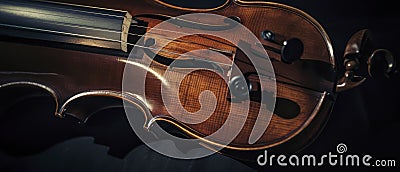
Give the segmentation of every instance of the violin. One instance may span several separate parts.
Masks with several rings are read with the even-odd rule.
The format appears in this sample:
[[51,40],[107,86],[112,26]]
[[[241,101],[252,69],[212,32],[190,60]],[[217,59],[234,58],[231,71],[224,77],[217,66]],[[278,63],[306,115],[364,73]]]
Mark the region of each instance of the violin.
[[100,111],[111,108],[124,108],[129,122],[137,134],[158,135],[151,139],[160,138],[158,130],[162,130],[175,137],[196,140],[195,143],[207,149],[238,157],[248,157],[265,149],[282,152],[293,152],[303,149],[315,139],[324,127],[334,106],[338,93],[356,87],[367,79],[358,69],[366,69],[371,76],[391,77],[397,73],[396,59],[389,50],[375,48],[371,42],[369,30],[361,30],[351,37],[346,48],[343,62],[338,62],[334,54],[330,38],[322,26],[312,17],[303,11],[287,5],[271,2],[231,0],[220,0],[200,7],[171,0],[129,0],[116,2],[106,1],[80,2],[73,0],[66,0],[54,2],[42,1],[5,0],[0,2],[0,47],[2,54],[0,61],[0,112],[5,116],[8,108],[29,97],[45,94],[54,100],[54,115],[60,118],[74,118],[84,126]]

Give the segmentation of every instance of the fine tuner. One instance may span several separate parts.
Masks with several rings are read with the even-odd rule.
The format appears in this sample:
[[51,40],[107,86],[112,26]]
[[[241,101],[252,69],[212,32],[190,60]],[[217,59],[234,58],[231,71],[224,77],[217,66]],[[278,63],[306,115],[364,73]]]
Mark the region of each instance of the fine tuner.
[[281,49],[277,49],[272,47],[263,46],[265,48],[281,55],[281,61],[285,63],[290,64],[300,59],[304,51],[304,47],[303,43],[300,39],[296,38],[291,38],[287,40],[281,35],[280,35],[269,30],[265,30],[261,33],[261,37],[265,40],[275,44],[281,46]]

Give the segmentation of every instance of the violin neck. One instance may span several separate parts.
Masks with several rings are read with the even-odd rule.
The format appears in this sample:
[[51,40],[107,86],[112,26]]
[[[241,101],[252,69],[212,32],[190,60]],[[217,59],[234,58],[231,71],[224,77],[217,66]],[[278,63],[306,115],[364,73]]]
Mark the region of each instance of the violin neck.
[[130,38],[129,33],[133,32],[137,35],[144,33],[146,29],[140,31],[136,28],[132,29],[131,26],[140,24],[138,20],[133,20],[131,15],[127,12],[123,11],[68,4],[43,1],[37,1],[5,0],[0,2],[0,31],[0,36],[4,36],[9,37],[26,40],[37,40],[41,41],[65,44],[81,47],[87,47],[105,49],[123,53],[129,52],[129,42],[134,42],[134,38]]

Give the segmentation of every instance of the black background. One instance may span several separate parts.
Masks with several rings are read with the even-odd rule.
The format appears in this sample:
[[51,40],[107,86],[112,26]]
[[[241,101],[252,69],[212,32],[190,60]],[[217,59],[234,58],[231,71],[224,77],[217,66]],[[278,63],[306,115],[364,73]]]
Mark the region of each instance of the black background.
[[[42,98],[26,102],[24,109],[14,108],[15,113],[24,115],[0,121],[0,135],[1,143],[0,170],[11,171],[102,171],[190,171],[244,171],[276,169],[277,167],[261,168],[257,167],[253,169],[227,157],[216,155],[198,160],[178,160],[161,156],[142,145],[134,149],[123,159],[107,155],[108,147],[93,143],[93,137],[82,137],[76,138],[74,134],[57,133],[61,126],[67,123],[76,128],[81,127],[71,121],[63,122],[50,116],[52,112],[52,107],[30,106],[32,103],[41,104],[51,103],[48,99]],[[395,159],[399,167],[399,153],[400,109],[399,97],[400,93],[400,80],[398,76],[391,79],[383,79],[369,78],[363,85],[339,94],[330,119],[319,137],[301,153],[310,154],[325,154],[329,152],[336,152],[336,144],[345,143],[348,149],[347,153],[363,155],[368,154],[377,159]],[[363,29],[370,29],[376,47],[389,49],[398,58],[400,54],[398,45],[400,26],[400,14],[395,1],[335,0],[314,1],[310,0],[282,0],[274,1],[293,6],[302,10],[314,17],[325,29],[331,39],[339,66],[342,61],[343,52],[348,39],[357,31]],[[122,135],[131,132],[127,130],[122,132],[118,130],[126,125],[122,116],[116,115],[107,127],[113,128],[103,132],[108,136]],[[47,141],[49,137],[59,141],[69,138],[73,139],[45,150],[46,145],[52,145],[55,141]],[[40,153],[21,157],[20,155],[29,152],[30,148],[39,149]],[[107,114],[118,114],[119,110],[111,110],[102,113]],[[106,126],[97,126],[93,124],[91,130],[100,129]],[[13,156],[8,155],[10,149],[14,152]],[[293,168],[283,168],[282,170],[297,170]],[[91,135],[89,131],[80,136]],[[384,168],[379,170],[388,170],[391,168]],[[98,115],[100,121],[103,115]],[[127,144],[132,140],[126,140]],[[77,133],[78,128],[73,131]]]

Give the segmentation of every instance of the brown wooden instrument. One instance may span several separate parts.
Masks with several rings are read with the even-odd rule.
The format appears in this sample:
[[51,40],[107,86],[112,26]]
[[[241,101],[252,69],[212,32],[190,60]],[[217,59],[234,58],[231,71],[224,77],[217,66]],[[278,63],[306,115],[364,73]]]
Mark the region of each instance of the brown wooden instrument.
[[[231,1],[227,0],[211,7],[195,8],[190,6],[182,6],[162,0],[123,0],[116,2],[103,0],[87,1],[63,0],[60,6],[65,7],[69,4],[85,5],[71,8],[71,16],[59,21],[60,16],[51,19],[48,14],[34,11],[41,8],[40,4],[29,9],[15,1],[5,1],[0,9],[4,13],[11,16],[19,10],[31,12],[39,15],[38,17],[25,16],[31,27],[24,26],[26,21],[11,23],[4,17],[0,17],[2,39],[0,45],[2,56],[0,60],[0,74],[1,110],[5,109],[23,97],[31,95],[32,90],[52,96],[55,102],[55,115],[62,117],[70,115],[84,122],[90,120],[90,116],[103,109],[122,105],[121,99],[132,102],[132,106],[147,109],[151,112],[151,118],[145,122],[154,121],[168,124],[190,138],[201,138],[215,132],[223,125],[229,114],[231,99],[230,101],[228,85],[215,73],[205,70],[197,70],[184,77],[179,89],[180,104],[190,112],[196,112],[201,108],[199,97],[201,92],[208,90],[216,95],[217,102],[216,109],[205,122],[197,124],[189,124],[181,122],[170,115],[164,106],[161,95],[161,80],[153,74],[147,74],[145,96],[143,101],[129,99],[130,93],[122,91],[122,81],[127,55],[137,39],[135,35],[142,35],[159,23],[172,17],[184,14],[199,12],[222,15],[238,21],[249,29],[260,41],[270,57],[276,75],[276,103],[274,113],[266,131],[253,145],[248,142],[258,114],[260,103],[254,100],[250,101],[250,111],[244,126],[238,135],[223,151],[230,153],[269,149],[287,152],[293,152],[301,149],[315,138],[326,122],[333,107],[337,93],[337,66],[329,36],[317,21],[301,10],[285,5],[271,2],[245,1],[239,0]],[[221,52],[243,69],[252,72],[252,67],[245,63],[246,57],[235,46],[223,39],[205,35],[191,35],[174,40],[162,49],[158,55],[166,59],[152,62],[151,69],[162,75],[168,66],[168,59],[176,59],[178,54],[183,54],[194,50],[208,48]],[[83,25],[75,15],[83,15],[78,11],[86,8],[118,17],[88,24],[94,27],[106,27],[120,31],[115,35],[99,31],[88,32],[84,27],[72,31],[68,29]],[[298,57],[286,57],[282,46],[295,44],[288,41],[301,41],[294,51],[301,51]],[[48,29],[32,29],[35,24],[41,22],[40,15],[45,16],[48,23],[57,21],[60,25],[56,27],[51,23],[44,24]],[[103,23],[116,21],[131,28],[127,31],[123,28],[101,25]],[[162,42],[168,34],[160,32],[160,35],[154,35],[155,43]],[[207,144],[218,146],[218,138],[203,141]],[[110,11],[103,9],[92,9],[92,7],[123,10],[127,11]],[[225,26],[224,21],[214,21],[210,18],[219,27]],[[184,118],[197,118],[190,115]],[[63,14],[68,12],[55,10]],[[172,77],[167,82],[174,82]],[[39,2],[45,5],[48,2]],[[267,37],[272,34],[274,38]],[[216,60],[210,57],[210,61]]]

